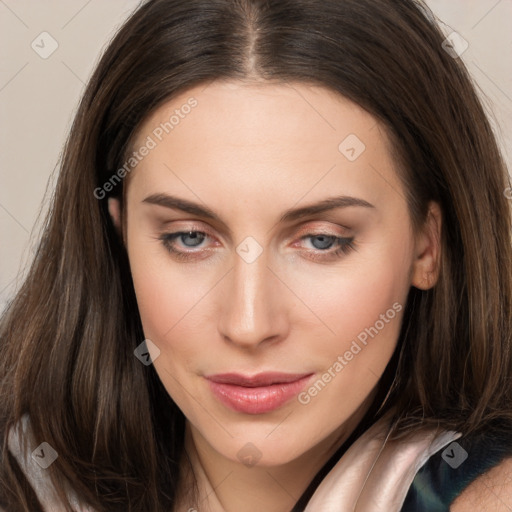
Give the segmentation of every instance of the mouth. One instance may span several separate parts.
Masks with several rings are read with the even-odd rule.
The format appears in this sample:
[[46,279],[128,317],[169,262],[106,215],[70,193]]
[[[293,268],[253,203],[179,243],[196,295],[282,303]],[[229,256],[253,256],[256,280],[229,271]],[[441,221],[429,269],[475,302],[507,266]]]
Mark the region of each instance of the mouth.
[[219,374],[205,377],[213,394],[221,403],[235,411],[247,414],[263,414],[280,408],[300,392],[314,374],[297,374],[273,372],[267,372],[251,376],[233,373]]

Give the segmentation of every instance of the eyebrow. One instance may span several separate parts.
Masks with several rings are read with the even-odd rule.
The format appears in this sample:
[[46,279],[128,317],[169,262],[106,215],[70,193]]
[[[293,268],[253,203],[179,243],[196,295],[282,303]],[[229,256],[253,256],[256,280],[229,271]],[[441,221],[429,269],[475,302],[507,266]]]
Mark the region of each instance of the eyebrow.
[[[279,221],[283,223],[290,222],[309,216],[321,213],[338,208],[356,207],[375,208],[371,203],[359,198],[348,196],[339,196],[329,198],[307,206],[294,209],[290,209],[284,212]],[[193,202],[182,198],[166,194],[152,194],[144,199],[142,202],[179,210],[195,215],[216,221],[220,223],[224,224],[218,215],[208,207]]]

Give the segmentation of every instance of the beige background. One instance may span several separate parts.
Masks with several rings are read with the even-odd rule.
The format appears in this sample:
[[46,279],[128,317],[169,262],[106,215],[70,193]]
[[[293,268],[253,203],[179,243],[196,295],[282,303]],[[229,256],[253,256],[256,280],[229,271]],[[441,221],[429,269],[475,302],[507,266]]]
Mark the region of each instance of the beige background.
[[[32,254],[31,249],[38,237],[41,219],[39,212],[45,210],[52,184],[52,177],[79,98],[101,50],[131,11],[139,4],[139,0],[0,0],[0,32],[2,40],[0,58],[0,311],[18,286]],[[509,27],[512,16],[512,0],[427,0],[428,4],[445,24],[446,35],[456,30],[470,44],[462,57],[484,95],[510,168],[512,161],[512,32]],[[59,47],[44,60],[31,45],[41,52],[51,49],[52,37]],[[51,36],[39,36],[43,32],[48,32]]]

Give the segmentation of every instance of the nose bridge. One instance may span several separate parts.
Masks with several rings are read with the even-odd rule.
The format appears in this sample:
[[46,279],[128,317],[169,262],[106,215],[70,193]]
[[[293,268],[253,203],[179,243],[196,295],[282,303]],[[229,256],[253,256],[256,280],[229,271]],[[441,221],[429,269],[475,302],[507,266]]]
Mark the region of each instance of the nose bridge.
[[227,282],[226,294],[219,323],[219,329],[224,338],[235,344],[246,346],[254,346],[270,338],[279,335],[282,330],[282,324],[278,326],[278,319],[283,312],[278,304],[278,298],[275,293],[274,277],[267,267],[268,259],[266,251],[256,249],[249,241],[247,246],[242,242],[237,248],[237,253],[234,258],[234,267]]

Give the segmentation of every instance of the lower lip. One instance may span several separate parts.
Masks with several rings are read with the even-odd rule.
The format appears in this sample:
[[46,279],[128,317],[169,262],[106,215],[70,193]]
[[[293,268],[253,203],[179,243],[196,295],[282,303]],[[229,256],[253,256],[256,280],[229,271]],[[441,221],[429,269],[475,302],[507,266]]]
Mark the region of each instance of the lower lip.
[[308,375],[300,379],[292,382],[258,387],[247,387],[231,384],[219,383],[208,380],[210,388],[215,396],[225,405],[238,412],[249,414],[261,414],[273,411],[281,407],[295,396],[301,391],[312,376]]

